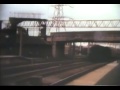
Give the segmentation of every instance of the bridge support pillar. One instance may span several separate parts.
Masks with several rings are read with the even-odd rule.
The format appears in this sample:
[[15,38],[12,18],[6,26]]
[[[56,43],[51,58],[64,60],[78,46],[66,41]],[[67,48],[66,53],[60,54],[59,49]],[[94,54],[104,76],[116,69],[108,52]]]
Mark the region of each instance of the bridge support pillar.
[[73,44],[72,55],[74,58],[75,54],[75,42],[73,42]]
[[64,55],[65,43],[59,42],[61,43],[57,42],[53,42],[52,49],[52,54],[53,58],[63,58],[65,54]]
[[68,52],[71,57],[72,54],[72,43],[69,43],[69,52]]
[[90,48],[90,42],[88,42],[88,44],[87,55],[89,54]]

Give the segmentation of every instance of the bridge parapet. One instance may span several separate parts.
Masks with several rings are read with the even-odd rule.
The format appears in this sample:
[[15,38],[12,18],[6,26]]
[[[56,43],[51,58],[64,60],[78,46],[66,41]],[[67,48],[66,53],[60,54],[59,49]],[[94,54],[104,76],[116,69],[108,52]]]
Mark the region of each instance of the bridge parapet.
[[62,32],[58,33],[52,33],[52,35],[50,35],[54,38],[51,40],[56,41],[83,41],[83,42],[85,41],[90,42],[88,41],[102,42],[120,42],[120,31],[90,31],[88,32],[64,32],[60,33]]

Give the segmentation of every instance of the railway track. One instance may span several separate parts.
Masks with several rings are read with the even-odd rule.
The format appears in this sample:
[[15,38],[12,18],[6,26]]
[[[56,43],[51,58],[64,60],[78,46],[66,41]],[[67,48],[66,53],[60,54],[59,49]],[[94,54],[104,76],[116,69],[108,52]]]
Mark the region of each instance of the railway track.
[[[40,63],[33,63],[24,65],[12,66],[3,67],[1,70],[2,81],[2,85],[62,85],[76,77],[84,74],[90,71],[106,64],[107,63],[94,63],[86,61],[83,61],[83,59],[81,60],[68,60],[62,61],[50,61],[48,62],[44,61]],[[32,83],[33,82],[35,83]]]
[[[89,63],[83,62],[85,63],[77,63],[65,65],[56,66],[48,68],[46,68],[34,71],[27,72],[25,73],[10,75],[4,77],[4,81],[8,83],[5,84],[10,85],[16,85],[14,84],[19,85],[26,85],[26,83],[24,82],[28,81],[32,81],[28,79],[31,79],[31,77],[41,77],[42,79],[42,85],[58,85],[60,83],[65,81],[67,79],[64,79],[64,78],[69,77],[71,76],[69,75],[73,75],[78,72],[84,73],[82,72],[88,72],[88,71],[93,69],[93,68],[92,69],[93,65],[97,65],[93,67],[95,68],[96,68],[96,67],[104,65],[103,63],[101,64],[93,64],[88,62]],[[61,75],[61,72],[63,75],[64,73],[63,78],[61,78],[60,78],[55,81],[54,82],[54,78],[56,78],[56,75]],[[49,79],[52,79],[52,82],[49,82]],[[88,69],[87,71],[83,71],[84,70],[85,70]],[[73,73],[68,73],[71,72]],[[27,84],[30,85],[32,84]],[[37,85],[39,85],[38,83]]]
[[23,65],[16,66],[8,67],[3,67],[1,70],[2,74],[4,75],[8,75],[16,73],[24,72],[38,69],[38,68],[42,68],[40,69],[49,67],[53,66],[57,66],[65,64],[76,63],[78,62],[79,64],[80,60],[74,60],[76,61],[71,60],[69,61],[55,61],[40,63],[31,64]]
[[[28,80],[30,78],[21,81],[17,81],[17,85],[29,85],[27,86],[35,85],[40,86],[40,85],[44,86],[48,86],[51,85],[49,86],[53,85],[51,86],[55,85],[54,86],[58,85],[56,86],[60,85],[64,85],[70,81],[87,73],[102,66],[106,64],[107,63],[95,63],[97,64],[90,63],[86,63],[85,65],[85,63],[82,65],[66,68],[64,67],[65,68],[61,68],[61,70],[57,70],[49,72],[44,72],[41,74],[42,73],[31,76],[33,77],[38,77],[38,81],[40,76],[41,83],[40,81],[39,84],[31,84],[32,81]],[[24,83],[25,81],[26,80],[30,81],[28,83]]]
[[[56,60],[52,59],[43,59],[39,58],[35,59],[37,58],[33,58],[19,57],[9,57],[11,58],[7,57],[7,58],[0,57],[0,61],[1,65],[2,68],[6,68],[9,67],[7,68],[12,67],[21,66],[34,64],[43,63],[56,62],[57,62],[61,61],[61,60],[57,60],[55,59]],[[63,60],[62,61],[72,61],[73,60],[67,59]],[[79,60],[75,59],[77,60],[75,60],[73,61],[78,61],[81,61]],[[85,59],[83,57],[80,59]]]
[[2,80],[5,84],[6,82],[9,83],[15,81],[21,80],[22,79],[27,78],[38,73],[42,74],[40,75],[44,74],[44,76],[46,72],[46,74],[50,73],[55,72],[58,70],[60,71],[61,67],[69,66],[71,67],[72,65],[76,65],[74,66],[81,64],[85,62],[81,62],[77,60],[78,61],[74,61],[70,60],[72,61],[60,61],[52,62],[42,63],[29,65],[25,65],[10,67],[3,68],[1,71]]
[[[26,58],[20,57],[15,58],[17,57],[12,57],[10,58],[0,58],[1,67],[6,68],[6,67],[10,67],[22,65],[26,65],[39,63],[43,63],[48,62],[48,60],[40,59],[42,58],[36,59],[33,58],[33,59]],[[49,61],[54,61],[52,60],[51,60]]]

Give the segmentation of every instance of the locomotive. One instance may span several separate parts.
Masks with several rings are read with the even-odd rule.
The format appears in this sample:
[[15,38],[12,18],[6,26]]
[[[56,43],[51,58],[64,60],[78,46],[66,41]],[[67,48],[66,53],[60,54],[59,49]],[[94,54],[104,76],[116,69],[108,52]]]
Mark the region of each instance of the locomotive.
[[116,60],[120,59],[120,55],[119,57],[120,53],[120,49],[118,49],[107,47],[102,46],[98,45],[93,45],[90,49],[90,51],[88,55],[89,60],[94,61],[99,61],[97,62],[101,61],[99,62],[104,61],[112,61],[118,59]]

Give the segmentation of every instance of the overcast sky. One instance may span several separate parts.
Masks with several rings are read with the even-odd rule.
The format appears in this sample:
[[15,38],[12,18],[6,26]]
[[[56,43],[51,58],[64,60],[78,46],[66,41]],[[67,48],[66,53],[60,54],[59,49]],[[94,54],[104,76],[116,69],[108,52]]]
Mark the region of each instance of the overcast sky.
[[[74,8],[70,8],[69,6],[64,6],[64,16],[67,16],[72,18],[76,20],[105,20],[116,19],[120,19],[120,4],[68,4]],[[10,12],[18,12],[35,13],[43,13],[42,18],[48,19],[48,20],[52,18],[50,17],[53,17],[54,10],[56,10],[51,6],[54,4],[0,4],[0,19],[3,20],[8,20],[10,15]],[[75,30],[74,28],[74,32],[76,29],[76,31],[80,30],[78,31],[84,30],[88,30],[88,28],[86,29],[87,28],[82,29],[84,28],[76,28]],[[68,29],[68,28],[65,30],[69,31],[73,31],[73,27],[72,29]],[[99,28],[94,28],[91,30],[96,30],[98,29],[99,31]],[[54,33],[55,29],[52,29],[51,32],[53,31]],[[110,30],[110,29],[104,29],[103,27],[103,30]],[[61,29],[61,31],[66,31],[62,29]],[[113,29],[111,29],[112,31],[114,29],[115,31],[114,27]],[[100,30],[102,30],[101,28]]]
[[[80,20],[82,19],[87,20],[87,19],[91,20],[91,19],[95,20],[100,19],[100,20],[102,19],[106,20],[104,19],[120,19],[120,4],[68,4],[70,5],[74,8],[70,8],[69,6],[64,6],[64,12],[65,16],[68,16],[74,19],[80,19]],[[10,12],[22,12],[37,13],[41,13],[43,14],[42,17],[48,19],[53,16],[54,8],[50,6],[52,5],[50,4],[1,4],[0,7],[0,19],[4,20],[8,19],[9,15],[10,17]]]

